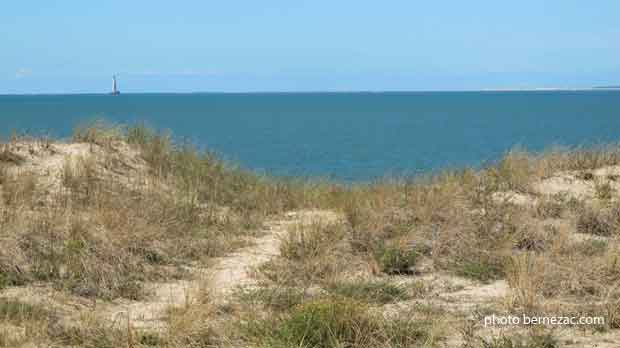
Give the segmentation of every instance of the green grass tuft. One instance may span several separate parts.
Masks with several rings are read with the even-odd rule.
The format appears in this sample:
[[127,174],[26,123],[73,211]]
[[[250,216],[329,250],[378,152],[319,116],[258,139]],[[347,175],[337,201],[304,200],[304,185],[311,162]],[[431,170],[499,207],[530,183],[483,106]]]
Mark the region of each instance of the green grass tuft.
[[362,280],[360,281],[343,281],[331,283],[327,289],[331,294],[349,298],[363,302],[370,303],[384,304],[407,300],[410,297],[405,286],[396,285],[386,281],[368,281]]

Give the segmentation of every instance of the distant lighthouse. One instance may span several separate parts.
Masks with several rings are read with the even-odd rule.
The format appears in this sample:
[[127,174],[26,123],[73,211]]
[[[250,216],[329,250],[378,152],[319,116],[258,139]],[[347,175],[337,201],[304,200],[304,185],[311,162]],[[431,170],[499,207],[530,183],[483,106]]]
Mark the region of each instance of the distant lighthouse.
[[113,79],[112,90],[111,95],[119,95],[120,93],[117,88],[117,82],[116,77],[117,76],[113,75]]

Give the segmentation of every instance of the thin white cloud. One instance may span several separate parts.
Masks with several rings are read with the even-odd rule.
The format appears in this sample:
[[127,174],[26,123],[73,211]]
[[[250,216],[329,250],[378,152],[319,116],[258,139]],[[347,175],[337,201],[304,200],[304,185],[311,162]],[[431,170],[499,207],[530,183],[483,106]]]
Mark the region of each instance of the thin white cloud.
[[178,71],[167,71],[169,72],[161,71],[145,71],[141,72],[129,73],[128,75],[138,76],[142,76],[167,77],[172,77],[176,76],[183,77],[206,77],[217,76],[218,74],[217,72],[213,71],[186,70],[185,70]]
[[16,71],[15,76],[15,78],[19,78],[18,79],[30,76],[33,72],[32,69],[26,68],[20,68]]

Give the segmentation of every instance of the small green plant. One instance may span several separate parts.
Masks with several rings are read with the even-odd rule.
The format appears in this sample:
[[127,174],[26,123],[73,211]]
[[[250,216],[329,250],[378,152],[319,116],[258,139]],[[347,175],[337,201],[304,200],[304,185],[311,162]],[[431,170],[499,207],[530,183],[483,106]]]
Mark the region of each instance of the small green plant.
[[0,298],[0,318],[18,324],[25,321],[36,320],[44,320],[49,314],[47,310],[40,306],[23,302],[16,299],[6,298]]
[[500,278],[504,275],[503,267],[487,262],[483,260],[476,261],[478,262],[468,261],[464,262],[458,265],[457,271],[457,275],[485,282]]
[[285,346],[327,348],[345,346],[358,346],[363,342],[376,335],[379,328],[376,319],[370,316],[363,304],[349,300],[335,300],[327,299],[304,304],[298,307],[292,312],[291,316],[280,325],[276,333],[276,341],[280,341]]
[[371,281],[362,280],[358,281],[348,281],[334,282],[328,286],[328,290],[332,294],[349,298],[364,302],[383,304],[406,300],[410,298],[409,294],[404,286],[395,285],[387,281]]
[[376,258],[382,272],[389,274],[412,274],[414,271],[413,266],[414,268],[418,255],[415,250],[401,246],[381,246],[376,253]]

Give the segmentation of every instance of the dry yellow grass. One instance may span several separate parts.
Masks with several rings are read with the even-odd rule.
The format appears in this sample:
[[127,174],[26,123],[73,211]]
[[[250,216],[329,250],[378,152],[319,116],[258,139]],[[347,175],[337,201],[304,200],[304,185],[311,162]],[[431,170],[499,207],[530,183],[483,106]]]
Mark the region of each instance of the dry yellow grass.
[[[589,330],[615,335],[620,324],[620,285],[619,201],[620,149],[614,146],[592,149],[553,150],[537,155],[514,150],[494,165],[478,170],[451,171],[432,176],[383,180],[368,184],[347,185],[267,177],[241,170],[187,144],[176,144],[170,135],[143,128],[98,125],[77,129],[71,144],[15,138],[0,147],[0,298],[4,287],[16,293],[35,285],[69,298],[71,303],[93,303],[94,309],[75,312],[45,294],[33,316],[0,317],[0,345],[50,344],[92,347],[143,346],[304,346],[306,330],[325,333],[311,336],[313,346],[328,347],[426,347],[467,344],[471,347],[534,347],[545,339],[548,348],[559,346],[548,336],[533,333],[525,338],[500,337],[464,322],[483,305],[491,312],[588,313],[605,316],[607,324]],[[113,325],[97,313],[116,301],[149,301],[151,285],[195,278],[197,269],[209,269],[212,262],[255,241],[268,242],[277,255],[255,259],[264,260],[248,293],[225,302],[213,299],[217,292],[208,292],[167,311],[158,328],[140,327],[130,319]],[[313,223],[279,225],[286,233],[255,239],[261,233],[275,233],[263,227],[266,221],[281,219],[285,212],[302,209],[327,209],[343,219]],[[454,333],[444,327],[457,325],[467,332],[467,339],[453,342]],[[40,335],[21,335],[34,327],[45,328]],[[353,321],[337,321],[337,315],[352,315]],[[429,322],[422,326],[406,317]],[[25,296],[16,300],[32,305]],[[249,255],[250,247],[238,255]],[[352,304],[364,309],[352,311]]]

